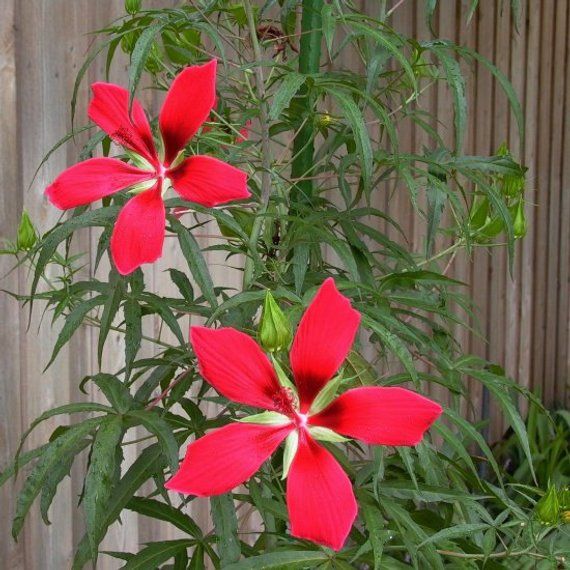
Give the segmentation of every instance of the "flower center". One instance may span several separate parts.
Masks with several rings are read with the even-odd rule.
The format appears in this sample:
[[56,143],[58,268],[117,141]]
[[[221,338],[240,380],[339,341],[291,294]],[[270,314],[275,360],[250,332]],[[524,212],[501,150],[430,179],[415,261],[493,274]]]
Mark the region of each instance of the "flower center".
[[290,389],[283,387],[273,396],[273,399],[275,406],[279,412],[290,417],[294,417],[297,412],[296,407],[297,409],[296,399],[294,395]]
[[308,421],[308,415],[303,413],[295,412],[294,421],[295,419],[295,424],[298,429],[301,429],[306,428]]

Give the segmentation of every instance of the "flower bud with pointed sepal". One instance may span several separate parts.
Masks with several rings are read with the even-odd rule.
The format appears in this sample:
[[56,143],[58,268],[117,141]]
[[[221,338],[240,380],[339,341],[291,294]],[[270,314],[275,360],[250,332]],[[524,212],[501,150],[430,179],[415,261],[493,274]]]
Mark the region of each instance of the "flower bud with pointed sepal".
[[524,200],[521,199],[516,206],[514,206],[511,210],[514,238],[519,239],[525,236],[527,232],[527,220],[525,214],[524,204]]
[[280,351],[288,347],[292,339],[292,334],[291,325],[288,319],[278,305],[270,292],[268,291],[265,298],[261,321],[259,331],[259,336],[260,342],[264,349],[270,352]]
[[125,4],[124,4],[126,12],[130,14],[131,15],[133,15],[140,11],[142,3],[142,0],[125,0]]
[[538,519],[542,524],[551,526],[558,524],[560,513],[560,506],[559,497],[556,488],[553,484],[549,484],[546,492],[542,498],[538,502],[535,507],[535,512]]
[[37,233],[27,212],[24,209],[19,225],[17,235],[17,246],[19,250],[30,250],[35,244],[37,240]]

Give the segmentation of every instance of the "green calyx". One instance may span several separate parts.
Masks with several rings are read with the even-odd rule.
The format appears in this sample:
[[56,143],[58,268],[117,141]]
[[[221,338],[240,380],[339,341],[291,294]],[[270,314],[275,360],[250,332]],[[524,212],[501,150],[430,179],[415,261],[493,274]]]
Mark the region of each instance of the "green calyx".
[[29,250],[34,246],[37,240],[37,233],[28,214],[24,209],[17,232],[17,246],[18,250]]
[[259,339],[261,344],[264,349],[270,352],[274,352],[286,349],[289,345],[292,339],[292,331],[290,322],[279,306],[270,292],[268,291],[265,297],[262,315],[259,330]]
[[287,416],[280,413],[272,411],[266,411],[261,413],[248,416],[238,419],[239,422],[244,423],[253,423],[263,425],[270,425],[275,426],[286,425],[292,422]]

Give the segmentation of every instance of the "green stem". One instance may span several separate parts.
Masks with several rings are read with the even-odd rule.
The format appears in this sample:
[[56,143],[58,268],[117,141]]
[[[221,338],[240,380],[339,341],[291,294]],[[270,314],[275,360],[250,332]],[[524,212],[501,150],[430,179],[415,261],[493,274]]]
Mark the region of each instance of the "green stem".
[[[293,179],[303,178],[312,169],[314,153],[314,140],[315,130],[311,116],[315,102],[310,95],[309,89],[305,83],[292,103],[292,108],[299,111],[299,123],[305,123],[299,130],[293,142],[293,157],[291,175]],[[303,0],[302,7],[301,34],[299,54],[299,73],[308,75],[318,73],[320,69],[322,34],[322,11],[324,0]],[[293,206],[298,199],[311,201],[313,193],[313,181],[309,179],[300,179],[292,190],[291,201]],[[305,120],[308,115],[309,120]]]
[[[271,183],[270,171],[271,167],[271,148],[269,132],[269,123],[263,71],[261,66],[262,54],[258,39],[254,13],[251,5],[250,0],[244,0],[244,8],[247,18],[251,41],[256,62],[255,73],[256,87],[260,108],[260,120],[262,155],[261,205],[256,215],[249,242],[251,252],[257,250],[257,244],[262,228],[270,197]],[[243,278],[243,290],[248,288],[253,278],[255,265],[252,257],[248,256],[245,263]]]

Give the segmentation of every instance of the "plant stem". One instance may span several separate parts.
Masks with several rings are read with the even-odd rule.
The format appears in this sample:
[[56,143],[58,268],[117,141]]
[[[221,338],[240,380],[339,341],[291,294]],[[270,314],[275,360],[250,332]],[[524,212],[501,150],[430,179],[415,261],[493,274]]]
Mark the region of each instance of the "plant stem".
[[[308,75],[318,73],[320,69],[322,34],[322,11],[324,0],[303,0],[302,7],[301,34],[299,53],[299,73]],[[315,129],[310,116],[314,106],[314,102],[310,96],[306,82],[292,102],[292,108],[299,110],[299,119],[305,123],[299,130],[293,141],[293,157],[291,175],[292,179],[303,178],[313,167]],[[313,191],[313,181],[309,179],[300,179],[292,190],[291,201],[293,205],[300,198],[311,202]],[[309,120],[306,119],[309,114]]]
[[[251,252],[257,250],[257,242],[263,226],[264,216],[269,202],[271,187],[270,169],[271,165],[271,149],[269,133],[269,126],[263,69],[261,65],[262,55],[258,37],[254,14],[250,0],[244,0],[243,4],[247,19],[254,55],[256,62],[255,71],[256,89],[259,100],[262,155],[261,192],[261,206],[256,214],[249,242]],[[250,285],[254,272],[254,261],[252,257],[247,257],[244,268],[243,283],[243,290]]]

